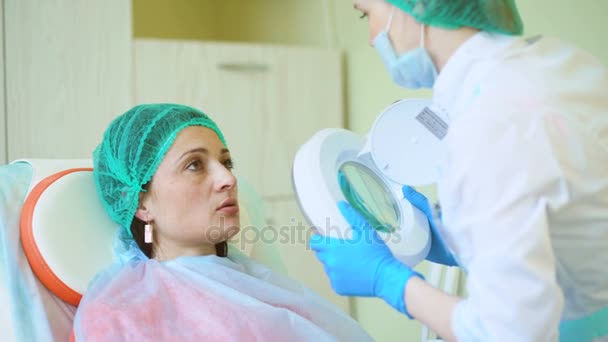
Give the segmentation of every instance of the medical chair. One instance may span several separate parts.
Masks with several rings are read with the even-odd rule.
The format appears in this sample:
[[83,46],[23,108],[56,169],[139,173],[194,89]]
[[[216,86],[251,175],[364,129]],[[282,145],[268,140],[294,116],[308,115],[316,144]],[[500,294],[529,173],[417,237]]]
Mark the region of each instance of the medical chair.
[[[32,159],[16,161],[3,167],[4,171],[29,172],[31,179],[28,189],[15,189],[18,183],[0,179],[0,255],[4,264],[0,264],[0,339],[4,341],[69,341],[74,314],[83,293],[94,276],[113,262],[112,245],[118,225],[109,218],[98,198],[93,177],[91,160],[52,160]],[[250,186],[239,177],[239,197],[242,226],[248,225],[259,227],[264,223],[260,199]],[[241,251],[278,272],[286,273],[285,269],[272,246],[261,243],[240,246]]]

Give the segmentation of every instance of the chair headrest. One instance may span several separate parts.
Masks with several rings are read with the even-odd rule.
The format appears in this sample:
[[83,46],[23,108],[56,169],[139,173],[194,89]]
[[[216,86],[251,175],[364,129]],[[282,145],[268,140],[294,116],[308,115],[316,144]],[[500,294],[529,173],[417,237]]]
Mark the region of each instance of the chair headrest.
[[[113,260],[112,247],[115,233],[119,226],[109,218],[98,198],[93,177],[92,168],[86,167],[91,163],[86,161],[68,161],[61,163],[56,161],[30,160],[26,161],[32,165],[34,172],[32,184],[23,206],[20,223],[21,240],[25,254],[32,269],[43,285],[65,302],[77,306],[90,281],[98,272],[111,264]],[[61,166],[71,166],[65,169]]]

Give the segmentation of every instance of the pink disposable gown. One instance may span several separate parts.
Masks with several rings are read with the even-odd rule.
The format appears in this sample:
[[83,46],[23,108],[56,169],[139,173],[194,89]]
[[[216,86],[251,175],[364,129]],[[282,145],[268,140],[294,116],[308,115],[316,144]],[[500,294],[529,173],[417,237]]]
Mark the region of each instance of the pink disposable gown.
[[170,341],[174,340],[221,341],[371,341],[369,335],[352,319],[337,308],[291,279],[275,273],[231,248],[228,257],[207,256],[183,257],[163,262],[148,259],[131,243],[128,259],[97,276],[85,294],[78,309],[74,324],[75,341]]

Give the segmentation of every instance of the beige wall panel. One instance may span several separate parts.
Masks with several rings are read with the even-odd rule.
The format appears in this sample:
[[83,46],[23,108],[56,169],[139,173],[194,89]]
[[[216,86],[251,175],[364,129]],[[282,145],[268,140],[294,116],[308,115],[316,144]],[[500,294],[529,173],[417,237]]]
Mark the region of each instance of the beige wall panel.
[[300,145],[322,127],[343,127],[341,68],[339,53],[331,50],[246,44],[207,43],[190,41],[148,40],[142,39],[135,42],[135,98],[138,103],[153,102],[173,102],[195,106],[210,115],[218,124],[224,133],[235,162],[237,173],[250,181],[264,198],[292,198],[291,167],[293,157]]
[[5,0],[6,71],[9,159],[25,157],[88,158],[96,145],[100,142],[104,130],[112,118],[128,109],[132,103],[131,2],[122,0],[86,1],[74,0],[37,1]]
[[311,231],[295,200],[278,200],[276,201],[266,201],[269,218],[268,227],[262,230],[260,237],[264,239],[264,243],[273,243],[276,247],[289,276],[301,283],[341,309],[347,314],[351,313],[350,299],[336,294],[331,287],[329,280],[324,271],[323,266],[316,257],[313,251],[309,249],[308,244]]
[[7,157],[6,155],[7,149],[6,115],[5,92],[5,78],[4,69],[5,69],[4,58],[4,0],[0,0],[0,71],[0,165],[1,165],[7,162]]

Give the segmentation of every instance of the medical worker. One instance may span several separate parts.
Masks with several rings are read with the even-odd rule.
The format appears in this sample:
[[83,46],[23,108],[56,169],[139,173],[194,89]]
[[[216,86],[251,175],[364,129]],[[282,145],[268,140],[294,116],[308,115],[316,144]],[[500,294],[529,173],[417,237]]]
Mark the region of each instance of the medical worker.
[[423,276],[397,260],[367,222],[348,203],[338,203],[341,212],[353,228],[353,242],[314,235],[310,244],[322,263],[335,291],[343,295],[379,297],[407,316],[419,320],[447,340],[470,341],[573,341],[608,340],[608,76],[606,68],[593,56],[571,45],[549,37],[520,38],[523,28],[515,3],[511,0],[357,0],[355,6],[369,22],[371,44],[376,49],[394,82],[405,88],[433,88],[433,102],[449,113],[448,134],[443,140],[447,149],[447,157],[438,186],[440,213],[419,193],[407,186],[403,188],[404,197],[427,215],[434,236],[429,260],[462,267],[467,274],[467,298],[450,296],[426,283]]

